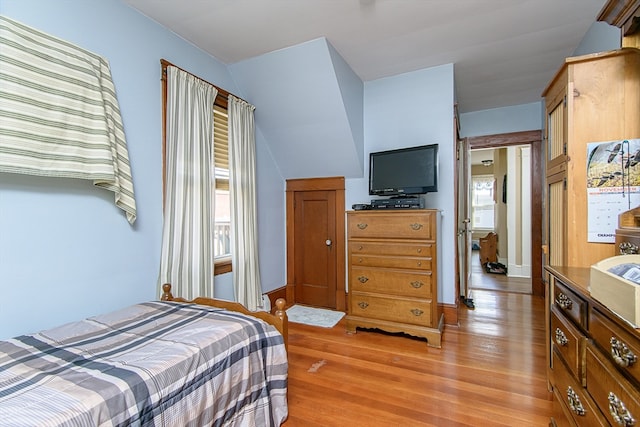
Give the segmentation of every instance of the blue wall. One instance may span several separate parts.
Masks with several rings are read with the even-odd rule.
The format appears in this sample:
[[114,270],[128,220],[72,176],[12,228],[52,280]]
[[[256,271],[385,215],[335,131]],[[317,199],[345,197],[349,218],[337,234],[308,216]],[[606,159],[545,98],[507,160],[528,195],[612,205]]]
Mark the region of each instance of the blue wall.
[[[128,145],[139,216],[134,226],[130,226],[114,204],[112,194],[79,180],[51,179],[8,174],[0,174],[0,280],[3,296],[0,300],[0,338],[26,333],[137,302],[156,298],[162,221],[162,188],[160,59],[164,58],[217,85],[234,93],[239,93],[225,65],[119,1],[49,0],[1,0],[0,13],[106,57],[109,61],[120,104]],[[278,233],[282,243],[284,232],[282,206],[283,184],[263,140],[258,136],[258,168],[260,197],[275,197],[280,210],[266,208],[260,218],[261,228],[269,233]],[[267,268],[262,279],[267,283],[283,286],[283,244],[276,239],[276,268]],[[232,299],[231,278],[229,274],[216,277],[216,296]],[[270,266],[274,263],[267,249],[262,261]]]
[[[439,143],[440,192],[426,196],[427,206],[442,210],[442,257],[445,261],[441,276],[440,302],[455,304],[455,256],[453,103],[454,99],[453,63],[369,82],[361,83],[331,45],[319,40],[265,57],[246,62],[260,67],[251,76],[241,63],[228,67],[117,0],[88,1],[84,0],[1,0],[0,13],[109,58],[119,99],[128,143],[139,215],[133,228],[114,205],[112,194],[86,182],[0,174],[0,282],[3,295],[0,299],[0,339],[48,327],[156,297],[162,222],[160,61],[161,57],[256,104],[259,250],[263,291],[267,292],[285,285],[285,178],[304,177],[291,164],[326,165],[312,176],[337,175],[329,166],[338,152],[342,159],[340,172],[346,179],[346,206],[369,201],[367,181],[369,152],[428,143]],[[320,123],[304,123],[309,129],[334,130],[329,139],[335,146],[319,155],[308,156],[324,144],[322,140],[300,151],[296,158],[289,159],[290,150],[277,144],[295,134],[286,133],[280,138],[270,138],[284,129],[268,119],[271,105],[258,102],[261,84],[278,84],[279,102],[300,103],[290,79],[264,82],[268,65],[290,70],[314,51],[321,52],[321,78],[313,80],[323,94],[332,93],[326,104],[314,107],[342,114],[328,127]],[[464,137],[541,128],[541,102],[461,115],[461,130]],[[612,28],[603,24],[592,27],[579,48],[582,53],[601,50],[615,39]],[[216,296],[233,300],[231,274],[216,276]],[[277,63],[273,58],[284,53],[287,59]],[[314,138],[294,138],[298,144]],[[302,123],[289,123],[293,130]],[[334,106],[339,97],[341,108]]]
[[621,30],[617,27],[610,25],[605,22],[594,22],[590,27],[578,46],[571,55],[576,56],[605,51],[617,49],[621,47]]
[[468,137],[497,134],[542,129],[543,123],[543,115],[544,102],[538,102],[508,107],[485,110],[460,114],[460,137]]
[[346,179],[346,205],[349,209],[353,203],[369,203],[371,197],[368,193],[368,154],[372,152],[396,148],[437,143],[439,147],[439,192],[426,195],[426,207],[442,210],[442,234],[441,255],[444,262],[440,277],[439,301],[451,304],[455,302],[455,261],[455,250],[453,237],[455,233],[454,194],[454,158],[455,148],[453,130],[453,107],[454,101],[453,64],[445,65],[385,78],[365,83],[364,122],[365,156],[365,170],[362,178]]

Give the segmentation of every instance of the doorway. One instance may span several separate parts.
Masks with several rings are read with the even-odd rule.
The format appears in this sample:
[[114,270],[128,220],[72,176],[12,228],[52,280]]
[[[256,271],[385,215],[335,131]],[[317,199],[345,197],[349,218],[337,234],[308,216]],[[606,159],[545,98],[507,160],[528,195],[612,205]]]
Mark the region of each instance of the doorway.
[[345,226],[344,177],[319,178],[287,180],[286,198],[287,238],[287,278],[286,295],[287,301],[309,306],[327,308],[342,311],[346,310],[345,273]]
[[[545,291],[542,268],[542,211],[543,202],[542,195],[542,182],[543,149],[540,130],[465,138],[465,144],[460,144],[464,149],[466,153],[460,153],[459,157],[470,156],[471,150],[482,149],[491,149],[501,147],[513,147],[521,145],[530,147],[530,164],[531,168],[530,181],[531,192],[528,204],[531,214],[531,223],[525,226],[531,229],[531,237],[529,247],[531,258],[531,294],[539,296],[544,296]],[[458,295],[467,296],[464,292],[469,290],[463,286],[467,284],[461,277],[458,284]],[[471,271],[471,261],[460,259],[458,265],[468,266]],[[466,224],[459,224],[459,235],[465,228]],[[468,252],[468,256],[473,256],[473,251],[459,251],[460,255]],[[472,239],[458,239],[461,243]],[[464,208],[461,203],[458,203],[458,209]],[[465,195],[459,193],[458,200]],[[469,273],[469,278],[472,282],[473,278]],[[458,218],[465,219],[463,214]],[[466,191],[458,188],[459,192]],[[470,283],[469,288],[474,286]],[[471,210],[467,207],[469,214]],[[497,195],[499,199],[502,195]],[[459,288],[462,283],[463,288]],[[463,173],[460,169],[459,174]]]

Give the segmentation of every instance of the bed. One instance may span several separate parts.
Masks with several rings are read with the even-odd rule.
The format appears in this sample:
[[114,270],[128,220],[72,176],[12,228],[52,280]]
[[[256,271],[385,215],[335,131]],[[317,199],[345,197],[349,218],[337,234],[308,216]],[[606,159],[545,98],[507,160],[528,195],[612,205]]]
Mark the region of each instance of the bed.
[[0,342],[0,425],[5,426],[263,426],[278,426],[287,418],[287,378],[288,370],[286,348],[287,320],[282,298],[277,301],[274,315],[264,312],[250,312],[238,303],[202,298],[189,301],[172,297],[170,285],[164,285],[162,300],[143,303],[30,335],[24,335]]

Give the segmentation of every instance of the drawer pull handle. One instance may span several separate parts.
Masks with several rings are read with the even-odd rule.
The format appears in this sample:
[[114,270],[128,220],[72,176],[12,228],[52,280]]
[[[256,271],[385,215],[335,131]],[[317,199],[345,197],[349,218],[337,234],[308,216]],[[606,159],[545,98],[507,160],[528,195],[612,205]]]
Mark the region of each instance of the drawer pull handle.
[[359,302],[358,305],[361,309],[365,309],[370,305],[366,302]]
[[417,251],[417,253],[422,253],[422,248],[418,248]]
[[363,246],[361,245],[359,245],[358,248],[358,250],[363,250]]
[[423,226],[423,225],[418,223],[414,223],[410,225],[411,228],[416,231],[421,229]]
[[414,288],[417,289],[421,288],[424,284],[423,282],[419,281],[414,281],[409,284]]
[[369,280],[368,277],[364,276],[359,276],[358,279],[359,282],[364,284],[365,283]]
[[425,312],[419,309],[412,309],[411,312],[414,316],[420,316]]
[[567,398],[568,404],[571,410],[576,414],[580,416],[585,416],[585,411],[584,407],[581,402],[578,395],[570,385],[567,390]]
[[619,246],[619,250],[621,255],[636,254],[640,253],[639,252],[639,247],[636,245],[630,242],[621,242]]
[[572,306],[572,301],[568,296],[563,293],[561,293],[557,296],[556,300],[556,304],[560,306],[562,308],[566,310],[571,310]]
[[610,414],[616,423],[621,426],[626,427],[630,427],[635,425],[635,420],[626,408],[625,404],[612,392],[609,392],[608,398],[609,404],[609,410]]
[[358,223],[357,226],[359,229],[363,230],[367,228],[368,224],[364,223]]
[[568,344],[568,340],[566,336],[562,330],[558,328],[556,328],[555,333],[555,340],[557,344],[561,346],[565,346]]
[[418,261],[417,264],[418,268],[419,267],[422,265],[421,261]]
[[623,367],[628,367],[632,365],[637,361],[637,357],[628,347],[625,343],[615,337],[611,337],[610,342],[610,351],[613,358],[617,364]]

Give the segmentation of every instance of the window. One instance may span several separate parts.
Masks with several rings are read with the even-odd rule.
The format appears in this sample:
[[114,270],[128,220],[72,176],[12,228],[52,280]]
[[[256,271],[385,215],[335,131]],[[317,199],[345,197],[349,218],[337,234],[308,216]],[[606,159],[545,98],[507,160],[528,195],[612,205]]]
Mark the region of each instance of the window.
[[215,170],[215,186],[213,187],[215,203],[214,249],[216,261],[216,271],[219,262],[223,263],[227,262],[230,265],[231,250],[230,245],[230,222],[231,214],[230,210],[229,179],[228,129],[228,118],[227,109],[215,104],[213,113],[214,117],[214,148]]
[[[230,240],[230,217],[229,176],[228,124],[227,105],[228,92],[218,87],[218,94],[216,98],[213,112],[214,122],[214,139],[215,183],[212,183],[212,191],[214,191],[215,205],[214,242],[215,274],[227,273],[232,271]],[[162,90],[163,138],[163,181],[165,174],[165,147],[164,143],[166,136],[164,130],[166,126],[167,83],[166,74],[166,68],[172,64],[165,60],[161,60],[162,74]]]
[[477,175],[472,177],[472,225],[472,230],[485,229],[494,230],[494,210],[495,200],[494,195],[495,183],[495,179],[493,175]]

